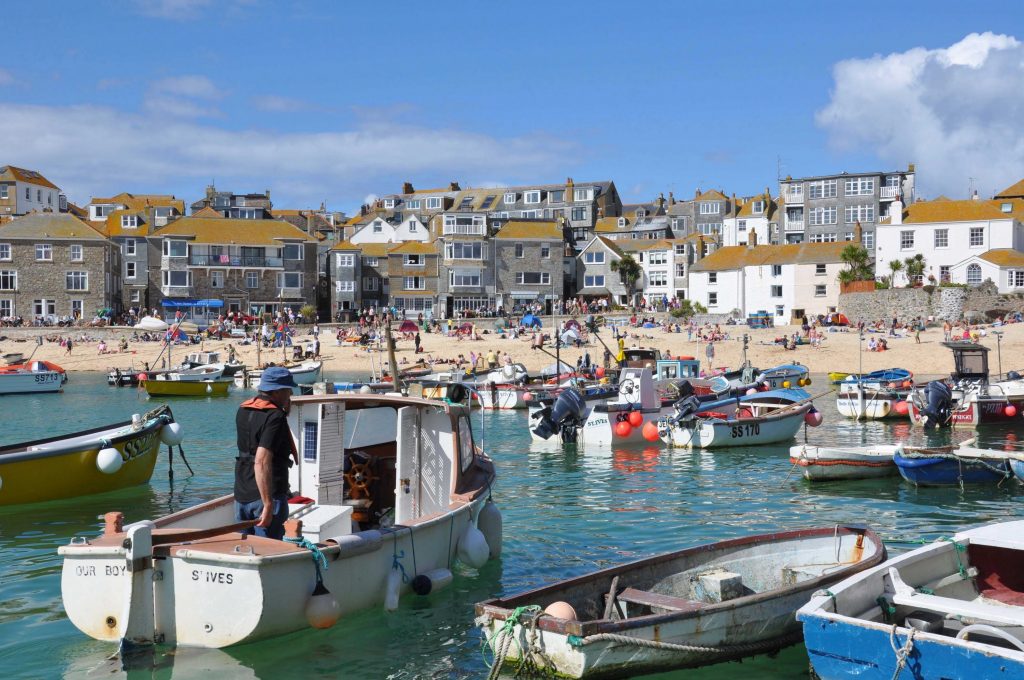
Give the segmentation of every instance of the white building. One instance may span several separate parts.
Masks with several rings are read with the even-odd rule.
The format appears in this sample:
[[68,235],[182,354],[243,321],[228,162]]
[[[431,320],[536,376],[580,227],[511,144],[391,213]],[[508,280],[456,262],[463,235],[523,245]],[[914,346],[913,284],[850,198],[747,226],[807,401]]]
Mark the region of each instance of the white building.
[[[989,278],[998,285],[1001,293],[1024,286],[1024,275],[1017,275],[1020,257],[1014,254],[1024,250],[1024,200],[1005,193],[993,200],[951,200],[943,198],[925,202],[918,202],[904,207],[896,201],[889,218],[877,224],[876,275],[890,275],[889,263],[894,260],[902,261],[918,254],[924,255],[926,266],[922,282],[947,282],[976,285]],[[897,274],[895,285],[907,284],[904,274]]]
[[766,188],[765,194],[743,201],[737,201],[734,208],[734,214],[723,219],[722,246],[729,246],[756,244],[768,244],[778,240],[778,205]]
[[403,243],[409,241],[429,242],[431,238],[429,229],[417,215],[410,214],[397,224],[393,224],[383,217],[378,216],[355,232],[349,240],[352,244],[359,245],[370,243]]
[[[677,296],[675,285],[676,252],[674,240],[662,239],[655,241],[646,240],[622,241],[617,243],[625,252],[630,252],[641,266],[643,273],[642,279],[636,283],[636,289],[649,301],[659,302],[665,299],[670,300]],[[679,256],[681,262],[685,262],[685,254]]]
[[755,245],[722,247],[691,266],[689,274],[689,291],[691,299],[706,306],[710,313],[728,314],[737,311],[744,317],[758,311],[769,311],[779,324],[789,324],[805,315],[812,316],[837,311],[839,292],[838,274],[844,267],[840,255],[847,242],[775,245]]
[[35,211],[67,212],[67,202],[60,189],[38,172],[8,165],[0,167],[0,217],[11,217],[23,215]]

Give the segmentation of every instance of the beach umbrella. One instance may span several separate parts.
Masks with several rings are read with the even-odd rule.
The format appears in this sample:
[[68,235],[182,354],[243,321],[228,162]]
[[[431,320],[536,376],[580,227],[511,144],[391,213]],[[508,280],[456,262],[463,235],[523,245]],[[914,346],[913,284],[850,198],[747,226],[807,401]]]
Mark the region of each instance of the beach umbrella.
[[418,331],[418,327],[414,321],[410,320],[404,320],[401,324],[398,330],[403,333],[414,333]]

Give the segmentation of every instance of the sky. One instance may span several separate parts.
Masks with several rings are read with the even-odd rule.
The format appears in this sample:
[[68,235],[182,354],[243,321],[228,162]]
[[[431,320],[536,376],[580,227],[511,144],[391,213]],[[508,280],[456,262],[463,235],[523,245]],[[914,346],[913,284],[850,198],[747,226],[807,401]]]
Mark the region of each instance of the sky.
[[247,0],[68,0],[59,2],[8,3],[0,62],[0,162],[41,171],[76,203],[119,193],[171,193],[190,202],[201,197],[207,184],[239,193],[270,191],[276,208],[326,207],[351,213],[368,197],[400,192],[403,181],[428,189],[457,181],[463,187],[614,180],[625,203],[647,201],[671,191],[680,199],[711,187],[742,196],[777,189],[779,177],[900,169],[916,163],[918,196],[965,198],[972,187],[987,197],[1024,177],[1024,3],[1016,2],[701,3],[693,2],[334,2]]

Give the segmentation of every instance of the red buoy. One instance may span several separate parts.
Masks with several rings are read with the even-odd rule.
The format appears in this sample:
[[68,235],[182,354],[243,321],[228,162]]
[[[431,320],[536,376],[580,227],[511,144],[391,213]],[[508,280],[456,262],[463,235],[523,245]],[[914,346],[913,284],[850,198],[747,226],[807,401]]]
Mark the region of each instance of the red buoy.
[[628,421],[624,420],[619,422],[614,426],[614,430],[615,434],[623,438],[628,437],[632,431],[632,427]]
[[627,420],[632,427],[639,427],[643,425],[643,415],[637,411],[633,411],[629,413]]
[[647,421],[643,426],[642,431],[642,435],[646,441],[654,442],[659,439],[659,431],[655,421]]

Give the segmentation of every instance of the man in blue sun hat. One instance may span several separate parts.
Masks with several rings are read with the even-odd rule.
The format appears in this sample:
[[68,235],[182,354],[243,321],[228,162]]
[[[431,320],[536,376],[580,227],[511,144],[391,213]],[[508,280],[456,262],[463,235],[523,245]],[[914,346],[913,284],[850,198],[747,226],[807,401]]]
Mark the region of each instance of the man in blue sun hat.
[[236,415],[236,423],[238,455],[236,459],[234,491],[236,521],[258,520],[255,528],[246,532],[280,540],[284,535],[284,523],[287,518],[289,491],[288,470],[293,462],[298,463],[298,455],[287,422],[287,415],[290,410],[292,391],[296,384],[290,372],[285,367],[273,366],[263,371],[258,388],[258,395],[242,403]]

